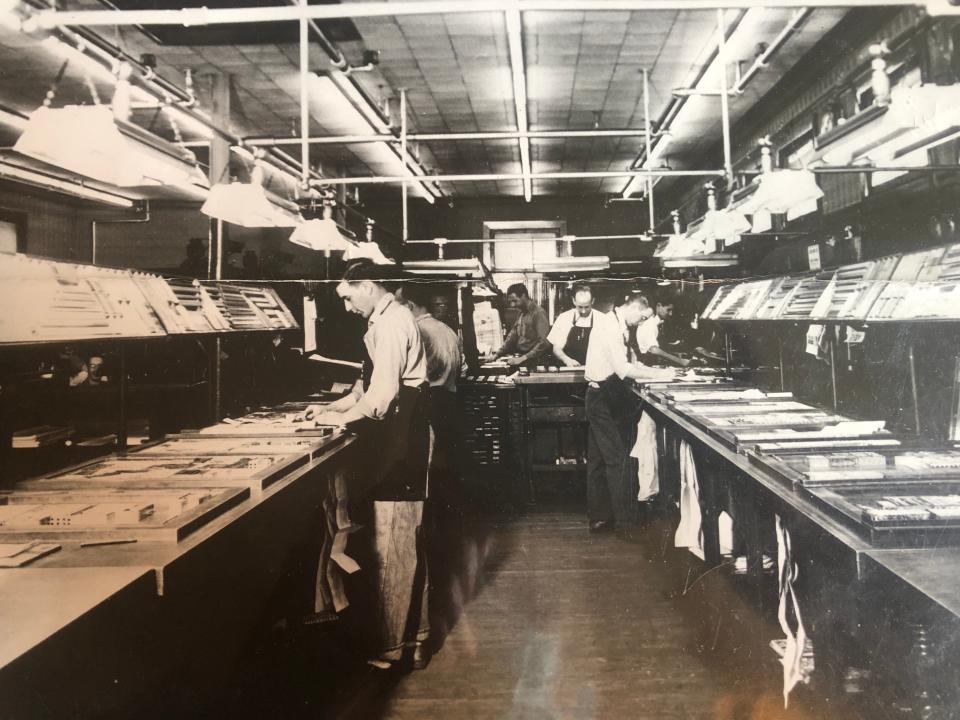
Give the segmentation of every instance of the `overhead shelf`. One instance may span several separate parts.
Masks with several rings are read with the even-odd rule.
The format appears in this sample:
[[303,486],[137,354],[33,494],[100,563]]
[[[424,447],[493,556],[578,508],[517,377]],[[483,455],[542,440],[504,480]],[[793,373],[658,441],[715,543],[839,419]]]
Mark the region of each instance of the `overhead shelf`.
[[0,303],[6,310],[0,317],[0,344],[17,344],[90,340],[110,338],[147,338],[181,334],[260,330],[284,330],[298,327],[294,318],[272,288],[216,283],[205,285],[189,279],[166,279],[161,276],[127,270],[51,261],[17,254],[0,255]]
[[782,277],[722,286],[704,310],[703,319],[722,321],[769,320],[823,322],[864,322],[916,320],[960,320],[960,243],[901,255],[894,255],[806,275]]

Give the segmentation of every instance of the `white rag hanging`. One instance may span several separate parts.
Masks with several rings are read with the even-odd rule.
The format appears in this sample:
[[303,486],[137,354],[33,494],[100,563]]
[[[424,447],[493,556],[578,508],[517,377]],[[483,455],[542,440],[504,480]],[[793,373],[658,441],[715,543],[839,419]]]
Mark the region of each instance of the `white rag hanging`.
[[[779,595],[778,618],[781,628],[786,636],[785,652],[782,659],[784,678],[783,691],[785,707],[788,707],[789,695],[798,682],[809,682],[809,677],[802,671],[802,660],[807,644],[807,637],[794,587],[798,574],[798,569],[792,558],[792,540],[789,532],[782,522],[780,516],[775,515],[778,549],[778,575]],[[791,626],[791,618],[796,628]]]
[[637,439],[629,454],[638,460],[638,501],[645,501],[659,493],[659,482],[657,448],[657,426],[654,420],[645,412],[641,415],[637,428]]
[[721,511],[718,517],[718,534],[720,551],[721,555],[728,556],[733,554],[734,544],[734,530],[732,517],[725,511]]
[[687,441],[682,440],[680,446],[680,471],[681,481],[680,504],[680,522],[675,534],[675,547],[688,547],[690,552],[704,560],[702,525],[702,516],[699,498],[699,486],[697,478],[696,467],[692,449]]

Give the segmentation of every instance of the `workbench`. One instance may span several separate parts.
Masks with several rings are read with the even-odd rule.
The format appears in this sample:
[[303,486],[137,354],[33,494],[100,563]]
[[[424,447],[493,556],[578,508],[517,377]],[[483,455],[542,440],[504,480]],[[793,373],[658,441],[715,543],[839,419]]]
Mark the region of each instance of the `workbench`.
[[[714,437],[668,404],[652,398],[639,385],[635,390],[644,402],[644,408],[671,437],[662,456],[661,483],[679,482],[679,440],[690,442],[696,463],[703,523],[704,562],[707,569],[720,568],[726,561],[719,552],[718,517],[724,509],[733,516],[747,556],[746,596],[768,614],[775,610],[769,589],[776,586],[762,568],[774,514],[779,515],[792,534],[795,560],[800,570],[798,587],[808,631],[817,652],[817,666],[838,670],[848,663],[880,664],[889,676],[889,682],[914,702],[913,711],[919,716],[937,717],[937,706],[956,701],[955,682],[960,666],[954,659],[960,633],[960,555],[955,548],[877,549],[782,481]],[[842,677],[825,677],[828,691],[841,692]],[[853,650],[844,643],[851,641],[859,648]],[[952,699],[936,700],[947,693]]]
[[[179,543],[155,542],[81,547],[79,542],[62,542],[62,550],[21,568],[0,570],[0,616],[5,619],[0,635],[0,717],[62,717],[134,712],[135,704],[172,687],[185,706],[223,678],[250,639],[248,633],[262,621],[279,584],[288,581],[290,572],[315,573],[320,541],[323,501],[329,496],[332,473],[358,463],[358,439],[347,435],[263,490],[262,495],[242,502]],[[296,585],[306,592],[295,600],[302,615],[312,610],[311,577]]]
[[[528,493],[527,501],[533,505],[536,501],[535,476],[540,473],[572,472],[585,479],[586,472],[587,426],[584,401],[586,385],[583,369],[554,368],[554,369],[514,375],[512,378],[520,392],[520,433],[522,452],[522,479]],[[536,462],[536,432],[541,429],[553,431],[556,437],[557,455],[554,463]],[[578,439],[578,447],[574,448],[575,455],[563,454],[563,432],[570,429]]]

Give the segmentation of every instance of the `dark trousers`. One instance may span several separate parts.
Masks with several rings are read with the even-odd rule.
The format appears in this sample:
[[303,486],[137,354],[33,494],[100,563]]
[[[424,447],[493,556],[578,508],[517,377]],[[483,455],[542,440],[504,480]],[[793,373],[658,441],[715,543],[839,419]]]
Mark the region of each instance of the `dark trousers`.
[[591,522],[605,521],[626,524],[632,521],[635,503],[630,496],[630,488],[624,468],[626,458],[625,423],[615,416],[603,391],[589,386],[586,393],[585,409],[589,427],[588,437],[587,484],[588,517]]

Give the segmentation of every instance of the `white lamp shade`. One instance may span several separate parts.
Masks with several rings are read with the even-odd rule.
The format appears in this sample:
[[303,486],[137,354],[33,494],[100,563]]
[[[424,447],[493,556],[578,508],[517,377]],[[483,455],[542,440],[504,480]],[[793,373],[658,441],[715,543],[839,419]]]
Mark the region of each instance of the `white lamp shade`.
[[385,256],[381,251],[377,243],[373,242],[360,242],[356,246],[352,246],[345,251],[344,259],[348,261],[358,259],[366,258],[372,260],[375,264],[384,265],[391,265],[395,263]]
[[234,183],[224,184],[220,183],[213,186],[207,199],[201,208],[201,212],[213,218],[245,227],[296,227],[301,221],[298,216],[271,201],[262,186],[254,183]]
[[40,107],[31,114],[26,126],[13,148],[17,152],[68,171],[120,187],[132,187],[156,185],[209,187],[209,183],[190,153],[184,149],[129,123],[117,123],[109,106],[68,106],[61,108]]
[[755,214],[760,211],[776,214],[786,213],[795,207],[804,206],[823,197],[824,193],[817,184],[814,173],[807,170],[778,170],[763,174],[759,178],[759,186],[757,190],[740,209],[745,214]]
[[289,239],[292,242],[315,251],[340,252],[345,252],[351,249],[352,245],[341,233],[335,222],[330,218],[312,219],[298,225],[294,230]]
[[690,236],[682,235],[671,235],[665,243],[654,252],[654,256],[663,258],[682,257],[688,257],[706,253],[706,248],[705,243],[701,233],[699,231]]

